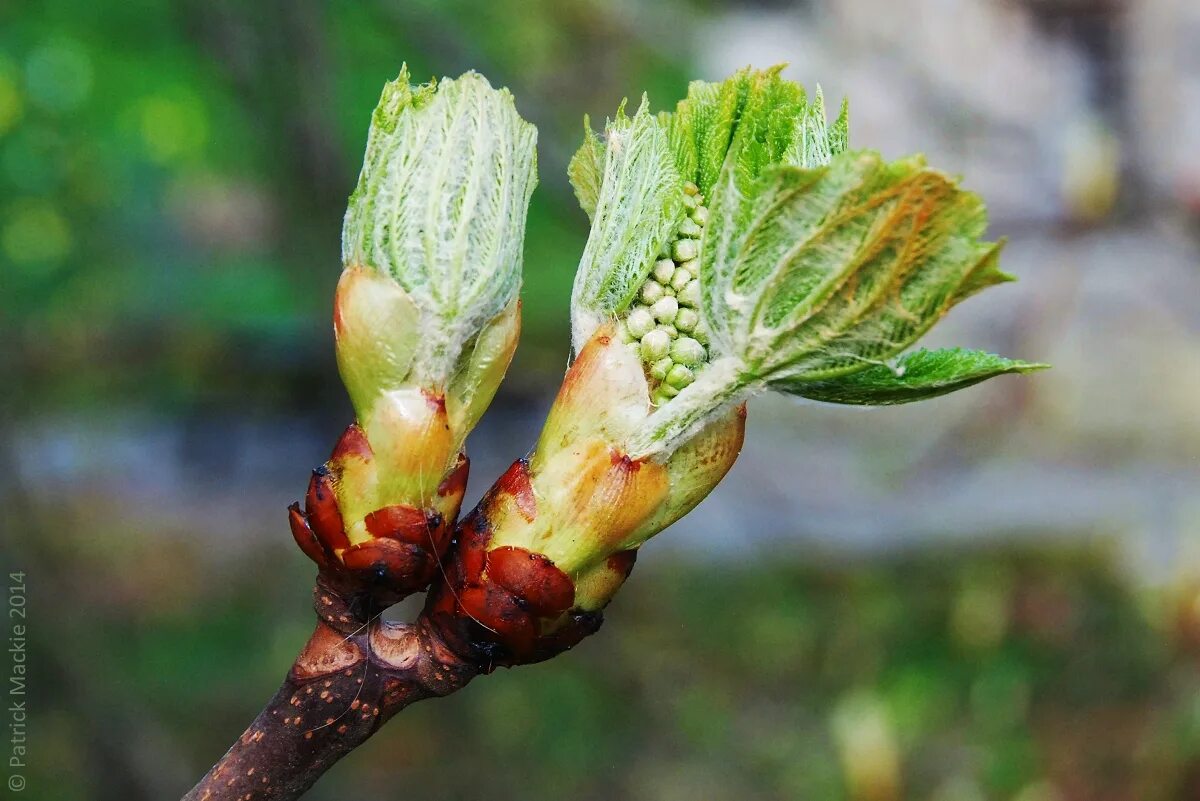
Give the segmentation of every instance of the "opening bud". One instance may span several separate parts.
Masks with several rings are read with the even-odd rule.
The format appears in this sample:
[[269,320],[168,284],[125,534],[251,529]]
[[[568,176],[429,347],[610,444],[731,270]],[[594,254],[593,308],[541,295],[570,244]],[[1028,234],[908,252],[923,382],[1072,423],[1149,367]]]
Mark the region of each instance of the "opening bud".
[[338,365],[357,418],[323,469],[319,498],[291,516],[298,543],[322,565],[383,578],[389,588],[410,592],[428,582],[457,515],[466,476],[465,439],[491,401],[514,353],[520,329],[519,291],[525,215],[535,182],[535,128],[518,116],[511,95],[475,73],[413,87],[404,68],[397,80],[387,84],[372,116],[362,171],[348,204],[342,235],[343,270],[334,302],[334,328]]

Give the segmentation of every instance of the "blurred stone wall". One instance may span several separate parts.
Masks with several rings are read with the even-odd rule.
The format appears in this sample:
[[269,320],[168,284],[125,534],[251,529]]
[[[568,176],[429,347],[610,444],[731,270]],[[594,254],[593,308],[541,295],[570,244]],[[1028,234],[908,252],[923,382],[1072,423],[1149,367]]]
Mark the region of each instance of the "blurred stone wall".
[[755,404],[746,453],[728,483],[662,547],[703,536],[750,551],[785,538],[831,548],[886,548],[941,538],[1112,536],[1147,575],[1166,579],[1200,558],[1200,252],[1196,239],[1200,173],[1200,6],[1181,0],[1125,2],[959,0],[843,0],[811,3],[801,10],[742,9],[713,20],[697,35],[706,77],[716,78],[741,65],[789,62],[788,75],[835,98],[851,97],[851,142],[897,156],[918,150],[987,199],[996,235],[1010,237],[1004,263],[1022,282],[989,292],[951,314],[924,345],[962,344],[1054,364],[1054,370],[1024,379],[1005,379],[920,406],[861,412],[774,400]]
[[[696,62],[698,75],[715,80],[744,64],[790,63],[787,74],[835,99],[851,97],[851,141],[893,157],[918,150],[987,199],[996,235],[1010,237],[1004,264],[1021,282],[993,290],[951,314],[924,344],[973,346],[1055,365],[1048,373],[999,380],[923,405],[868,411],[764,399],[754,403],[745,453],[727,481],[697,512],[648,547],[752,556],[783,543],[831,552],[891,549],[949,539],[986,542],[999,537],[1110,537],[1148,577],[1168,579],[1200,556],[1200,312],[1200,7],[1189,0],[905,0],[812,0],[792,9],[766,2],[700,15],[669,4],[614,5],[612,29],[636,34],[673,21],[678,34],[663,45],[669,56]],[[47,419],[23,425],[14,443],[23,481],[39,503],[77,502],[81,522],[103,516],[161,536],[196,537],[197,520],[229,549],[209,552],[236,558],[239,548],[282,542],[283,508],[304,489],[303,467],[321,462],[338,431],[311,419],[156,419],[134,410],[115,410],[109,423]],[[553,389],[510,380],[472,441],[473,497],[533,442]]]

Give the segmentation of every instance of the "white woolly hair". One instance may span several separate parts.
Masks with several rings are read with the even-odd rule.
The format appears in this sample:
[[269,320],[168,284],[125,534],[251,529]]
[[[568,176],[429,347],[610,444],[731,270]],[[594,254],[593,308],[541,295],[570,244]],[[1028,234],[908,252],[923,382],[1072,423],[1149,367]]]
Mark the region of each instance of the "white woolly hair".
[[572,340],[577,352],[600,325],[625,311],[652,268],[655,255],[683,216],[682,181],[676,168],[665,130],[649,109],[646,98],[631,119],[622,110],[607,124],[602,162],[598,148],[591,169],[599,185],[590,234],[578,267],[572,293]]
[[536,127],[520,118],[508,89],[494,89],[484,77],[474,72],[413,89],[404,69],[397,80],[388,84],[373,117],[363,168],[345,217],[342,246],[343,263],[366,266],[393,277],[413,299],[421,313],[419,342],[411,377],[423,386],[444,386],[469,341],[516,297],[520,286],[525,219],[536,178]]

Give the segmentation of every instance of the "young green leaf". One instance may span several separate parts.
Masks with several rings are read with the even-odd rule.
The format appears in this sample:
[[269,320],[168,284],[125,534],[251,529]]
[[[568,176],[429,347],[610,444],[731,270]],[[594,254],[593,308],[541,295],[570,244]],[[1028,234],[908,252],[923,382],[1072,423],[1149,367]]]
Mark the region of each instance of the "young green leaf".
[[834,379],[876,366],[906,350],[957,302],[988,286],[1012,279],[997,267],[998,245],[979,240],[987,224],[983,203],[917,157],[889,163],[870,152],[843,152],[814,170],[788,165],[768,167],[751,181],[743,181],[735,145],[712,192],[711,211],[700,254],[701,308],[711,332],[712,361],[695,382],[650,416],[635,441],[639,453],[671,448],[696,432],[720,409],[770,387]]
[[932,351],[922,349],[902,356],[894,364],[873,366],[852,374],[824,381],[805,381],[802,376],[770,382],[771,389],[801,396],[813,400],[831,403],[876,406],[909,403],[944,395],[1000,375],[1021,374],[1047,369],[1050,365],[1012,360],[985,352],[952,348]]
[[646,99],[631,120],[620,110],[607,126],[603,140],[592,131],[586,117],[584,139],[567,170],[580,205],[592,220],[592,231],[577,275],[573,300],[573,343],[578,349],[601,322],[624,312],[649,272],[656,253],[681,221],[685,185],[702,200],[715,185],[726,167],[742,190],[765,170],[780,163],[806,167],[822,165],[846,148],[847,105],[832,126],[827,123],[823,97],[819,89],[811,101],[802,87],[781,77],[782,65],[766,70],[743,69],[721,83],[691,82],[687,96],[673,111],[650,115]]
[[[871,151],[847,152],[847,107],[830,123],[819,88],[813,98],[775,69],[740,71],[721,83],[694,82],[674,110],[649,118],[644,104],[632,121],[620,114],[608,129],[601,169],[601,140],[589,132],[571,164],[572,184],[594,223],[573,298],[576,349],[607,318],[616,320],[618,333],[646,364],[653,411],[627,444],[631,455],[669,454],[722,411],[765,389],[837,392],[838,379],[866,371],[862,387],[875,386],[880,367],[909,348],[953,306],[980,290],[1013,278],[997,267],[1001,244],[982,240],[987,223],[983,201],[916,156],[889,163]],[[896,398],[948,392],[994,374],[1035,368],[1021,363],[982,363],[974,359],[948,375],[919,373],[893,389]],[[694,211],[685,220],[669,212],[673,195]],[[628,310],[638,286],[645,310]],[[663,232],[677,236],[671,247],[660,247]],[[870,392],[854,383],[845,396]],[[690,332],[686,346],[670,344]],[[910,369],[929,367],[919,358]]]
[[371,458],[338,469],[337,498],[353,537],[369,538],[364,519],[375,509],[399,503],[424,507],[456,464],[467,436],[493,397],[515,349],[519,328],[519,293],[525,216],[536,180],[535,129],[517,114],[512,96],[474,72],[418,87],[410,87],[406,68],[386,86],[371,121],[363,167],[345,215],[342,242],[343,270],[335,299],[334,326],[338,365],[354,408],[357,425],[370,447]]
[[404,69],[397,80],[387,84],[373,116],[363,168],[348,205],[343,231],[342,254],[344,265],[364,267],[391,277],[411,297],[421,314],[419,347],[412,365],[415,379],[423,385],[443,386],[454,370],[464,345],[513,301],[519,289],[525,216],[536,178],[536,129],[518,115],[510,92],[495,89],[477,72],[413,88]]
[[769,380],[801,376],[807,381],[852,373],[895,356],[924,334],[949,308],[972,293],[1012,278],[997,268],[998,244],[980,241],[987,219],[981,200],[917,158],[888,163],[872,152],[843,153],[821,168],[776,167],[766,171],[742,192],[731,170],[726,170],[716,191],[700,267],[705,313],[713,325],[717,351],[740,357],[750,374]]
[[605,148],[603,141],[591,128],[590,118],[585,114],[584,121],[584,141],[570,161],[568,167],[568,176],[578,201],[590,220],[594,215],[604,174]]
[[742,180],[750,181],[771,165],[788,164],[804,167],[819,166],[846,149],[848,133],[848,106],[843,102],[840,114],[831,127],[827,121],[823,95],[819,88],[811,101],[802,86],[781,77],[783,64],[765,70],[742,69],[721,83],[691,82],[686,98],[678,103],[675,112],[663,112],[659,117],[666,126],[681,177],[697,184],[701,194],[708,195],[724,169],[730,152],[737,153],[733,170]]
[[[657,254],[683,215],[683,189],[670,150],[665,130],[649,110],[646,99],[632,118],[626,116],[621,108],[607,126],[603,172],[592,220],[591,231],[577,272],[572,295],[573,343],[577,352],[600,324],[625,310],[649,274]],[[583,167],[584,162],[594,164],[594,154],[577,163],[579,175],[590,175],[595,166]],[[590,197],[587,182],[576,185],[585,187],[583,197]]]

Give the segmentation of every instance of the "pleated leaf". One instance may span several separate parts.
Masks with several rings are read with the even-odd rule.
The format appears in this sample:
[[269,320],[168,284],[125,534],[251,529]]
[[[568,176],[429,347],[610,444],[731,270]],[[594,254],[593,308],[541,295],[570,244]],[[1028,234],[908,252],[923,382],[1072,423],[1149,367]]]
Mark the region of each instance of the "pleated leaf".
[[585,117],[584,140],[569,164],[568,173],[579,203],[592,220],[591,234],[577,273],[573,298],[573,341],[578,348],[600,323],[623,312],[649,273],[659,248],[682,217],[683,182],[694,182],[706,196],[727,167],[742,192],[765,170],[783,164],[812,166],[825,163],[846,147],[847,119],[845,103],[840,117],[830,126],[820,90],[811,101],[802,87],[781,77],[782,65],[766,70],[743,69],[721,83],[691,82],[687,96],[673,111],[650,115],[646,98],[632,119],[621,111],[607,124],[604,137],[596,136]]
[[837,155],[827,166],[814,169],[787,167],[769,169],[742,191],[734,171],[726,169],[716,192],[701,265],[706,317],[714,322],[722,348],[741,358],[751,374],[767,379],[819,380],[856,372],[898,355],[929,329],[953,305],[985,287],[1011,279],[997,267],[998,244],[981,241],[987,218],[980,198],[958,188],[954,181],[914,158],[888,163],[872,152]]
[[846,148],[848,129],[848,110],[844,102],[839,116],[832,125],[827,122],[823,96],[819,88],[811,101],[802,86],[781,77],[782,64],[766,70],[743,69],[721,83],[691,82],[686,98],[678,103],[675,112],[659,114],[667,128],[680,173],[685,179],[694,182],[706,197],[717,182],[731,151],[736,153],[736,172],[742,180],[752,180],[768,167],[781,164],[809,167],[823,164]]
[[[832,124],[827,121],[823,96],[819,87],[811,101],[802,86],[781,77],[782,65],[763,70],[742,69],[723,82],[692,81],[686,98],[678,102],[675,111],[658,113],[658,119],[666,134],[681,179],[695,183],[706,195],[718,179],[730,149],[739,139],[747,143],[741,150],[741,173],[751,179],[773,163],[810,167],[827,163],[832,157],[846,149],[848,136],[848,107],[843,102],[839,116]],[[592,217],[603,173],[605,147],[585,117],[584,139],[570,163],[568,173],[581,207]]]
[[[683,216],[682,183],[671,154],[665,129],[649,111],[645,98],[633,118],[625,115],[622,107],[606,127],[603,169],[595,202],[590,233],[575,277],[572,298],[573,341],[577,352],[601,323],[625,310],[650,272],[655,256]],[[576,160],[576,175],[588,176],[584,183],[575,184],[582,200],[591,198],[596,155],[592,152]]]
[[413,367],[432,385],[446,382],[464,345],[514,300],[519,290],[525,220],[529,199],[536,182],[536,129],[519,117],[509,91],[493,89],[485,78],[475,73],[416,88],[409,87],[407,70],[386,86],[372,120],[363,168],[349,203],[344,224],[342,250],[344,264],[365,266],[392,277],[411,297],[422,314],[420,349]]
[[580,205],[590,219],[594,216],[604,172],[605,152],[604,144],[600,137],[592,130],[589,116],[584,116],[584,141],[568,164],[568,176]]

